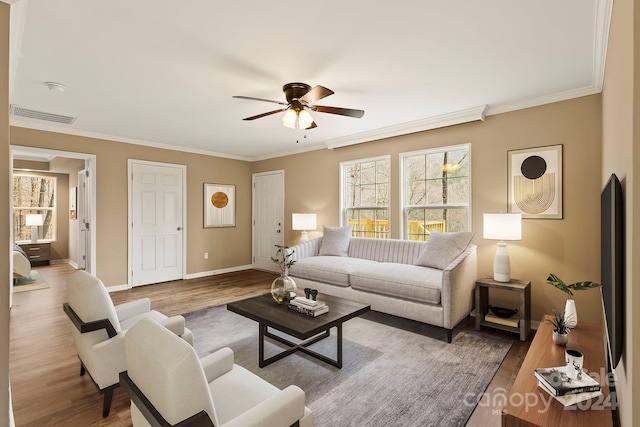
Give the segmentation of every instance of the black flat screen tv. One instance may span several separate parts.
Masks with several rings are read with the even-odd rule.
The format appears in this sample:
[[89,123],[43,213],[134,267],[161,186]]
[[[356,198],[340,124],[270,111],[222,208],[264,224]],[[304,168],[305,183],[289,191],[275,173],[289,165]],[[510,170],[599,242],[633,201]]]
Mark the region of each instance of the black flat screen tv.
[[608,339],[610,369],[616,368],[622,354],[625,334],[624,311],[624,289],[625,285],[624,274],[625,257],[624,252],[624,213],[623,192],[621,184],[616,175],[612,174],[601,194],[601,275],[602,293]]

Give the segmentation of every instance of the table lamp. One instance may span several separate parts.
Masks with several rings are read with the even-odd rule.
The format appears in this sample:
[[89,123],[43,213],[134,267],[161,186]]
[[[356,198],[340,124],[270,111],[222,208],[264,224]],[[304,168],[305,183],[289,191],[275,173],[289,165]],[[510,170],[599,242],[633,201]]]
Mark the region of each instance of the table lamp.
[[307,234],[307,230],[316,230],[316,213],[292,213],[292,230],[301,230],[302,232],[300,240],[300,243],[308,242],[309,238]]
[[38,226],[43,226],[43,215],[39,214],[27,214],[25,220],[25,226],[31,226],[31,243],[37,243],[38,239]]
[[510,282],[510,261],[505,240],[522,240],[522,215],[519,213],[485,213],[483,216],[483,239],[498,240],[493,269],[494,273],[494,280],[498,282]]

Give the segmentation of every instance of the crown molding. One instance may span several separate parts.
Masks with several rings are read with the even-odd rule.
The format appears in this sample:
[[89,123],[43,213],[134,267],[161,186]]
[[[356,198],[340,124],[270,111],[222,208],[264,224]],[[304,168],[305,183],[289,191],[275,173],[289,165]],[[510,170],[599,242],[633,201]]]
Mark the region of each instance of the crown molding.
[[249,158],[205,150],[149,141],[94,132],[80,130],[63,127],[65,125],[55,125],[35,123],[28,120],[22,120],[14,117],[10,117],[10,126],[50,132],[92,138],[150,147],[189,153],[225,158],[244,161],[253,161]]
[[398,136],[444,127],[476,121],[484,121],[485,117],[485,112],[489,106],[486,105],[480,106],[458,111],[409,122],[397,125],[389,126],[366,132],[360,133],[325,141],[327,148],[332,149]]

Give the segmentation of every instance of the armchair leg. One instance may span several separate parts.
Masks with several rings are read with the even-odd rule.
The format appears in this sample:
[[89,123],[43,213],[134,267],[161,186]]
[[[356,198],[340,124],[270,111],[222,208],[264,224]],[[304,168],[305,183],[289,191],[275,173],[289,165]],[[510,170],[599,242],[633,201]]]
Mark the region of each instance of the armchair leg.
[[447,336],[447,340],[449,344],[452,342],[452,329],[446,329]]
[[102,414],[103,418],[105,418],[109,415],[110,409],[111,404],[115,387],[109,387],[104,390],[103,412]]
[[82,363],[81,362],[80,376],[84,376],[86,372],[86,369]]

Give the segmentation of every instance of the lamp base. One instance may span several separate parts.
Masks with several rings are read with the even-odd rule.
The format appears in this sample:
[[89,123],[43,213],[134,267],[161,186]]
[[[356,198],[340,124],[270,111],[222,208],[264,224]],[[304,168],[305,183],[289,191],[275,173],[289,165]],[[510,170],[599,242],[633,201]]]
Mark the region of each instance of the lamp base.
[[303,231],[301,232],[300,243],[304,243],[309,241],[309,239],[308,235],[306,231]]
[[38,239],[38,226],[32,226],[31,229],[31,243],[37,243]]
[[507,250],[506,243],[500,241],[497,245],[496,253],[494,259],[494,264],[493,268],[494,274],[494,280],[498,282],[503,282],[505,283],[510,281],[510,261],[509,256]]

